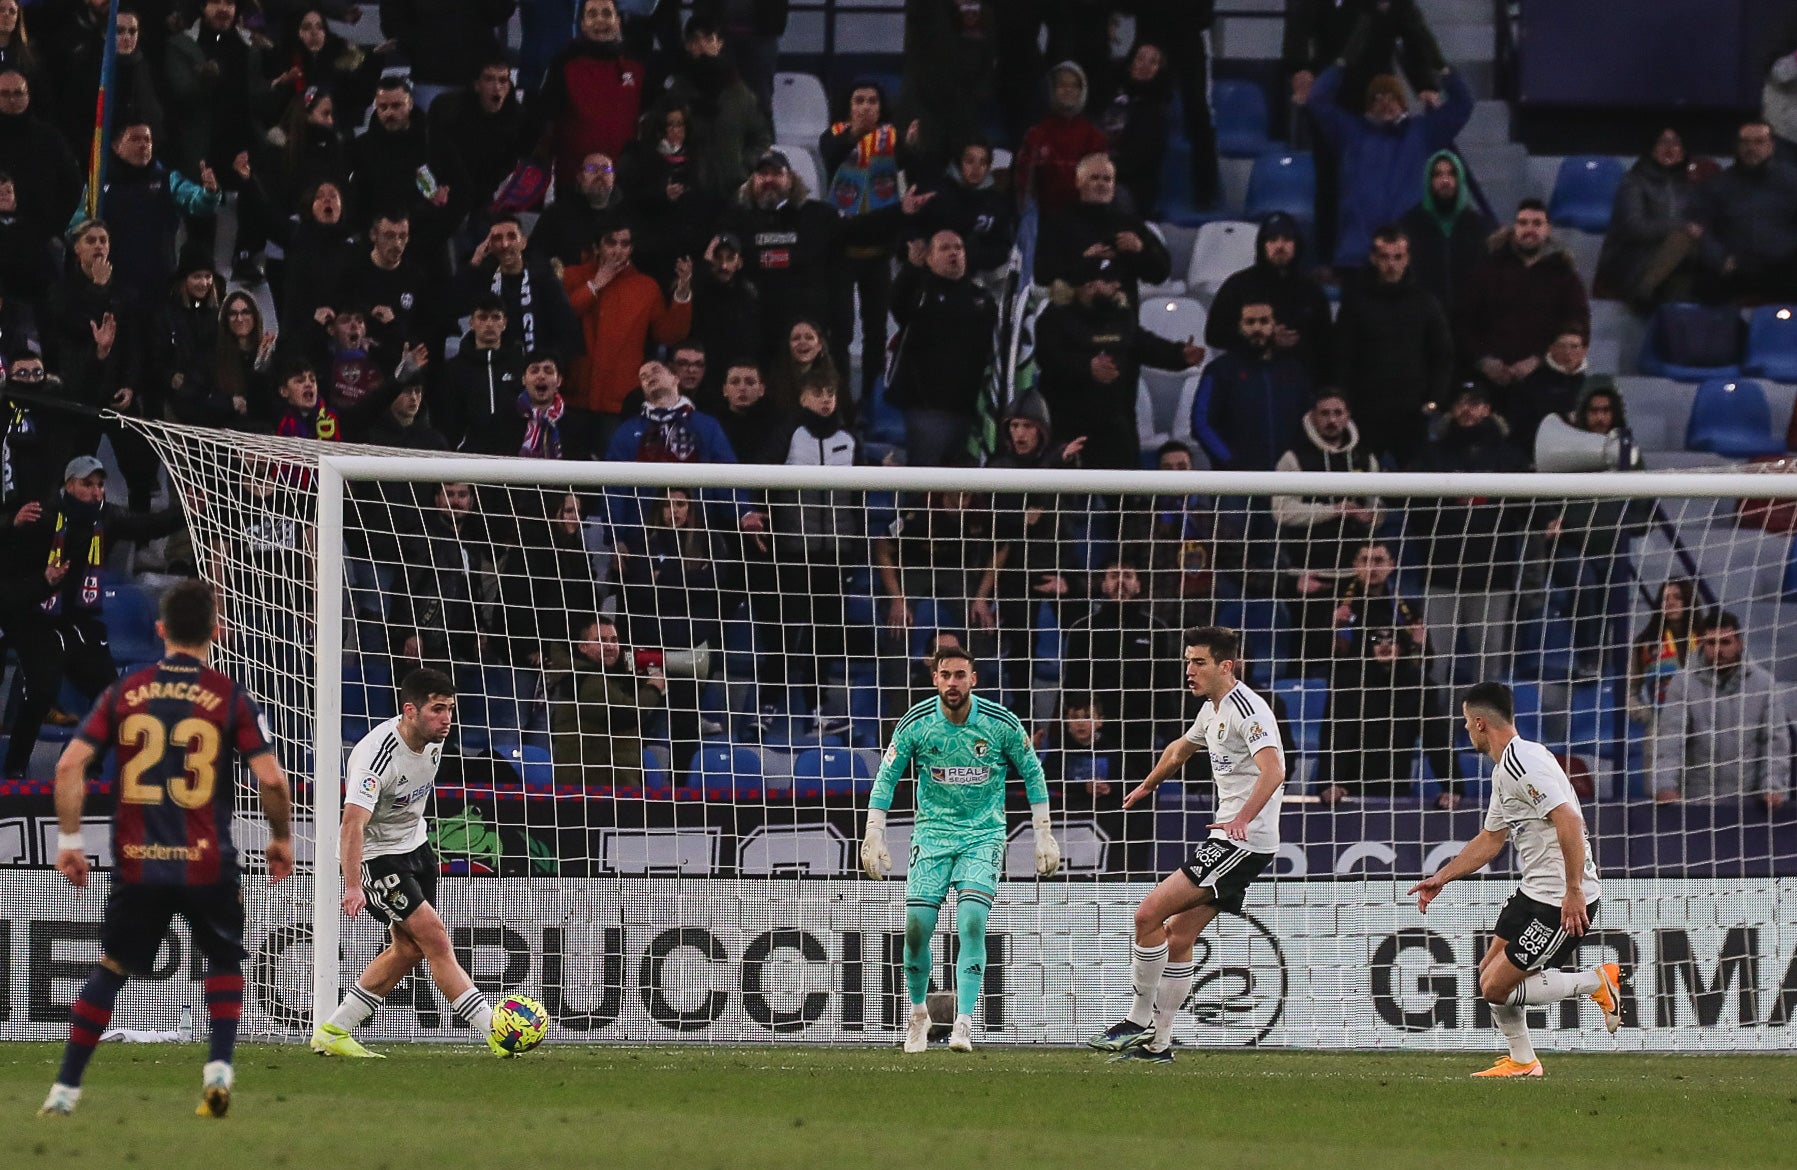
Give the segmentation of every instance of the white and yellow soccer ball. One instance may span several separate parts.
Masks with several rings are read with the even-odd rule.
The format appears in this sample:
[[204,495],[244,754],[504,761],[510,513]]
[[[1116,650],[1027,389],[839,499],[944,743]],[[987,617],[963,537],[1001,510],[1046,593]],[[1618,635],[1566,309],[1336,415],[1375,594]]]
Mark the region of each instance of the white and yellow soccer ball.
[[494,1007],[492,1022],[492,1035],[497,1044],[512,1055],[520,1055],[533,1049],[542,1043],[548,1031],[549,1017],[544,1007],[534,999],[518,994],[509,994],[501,997]]

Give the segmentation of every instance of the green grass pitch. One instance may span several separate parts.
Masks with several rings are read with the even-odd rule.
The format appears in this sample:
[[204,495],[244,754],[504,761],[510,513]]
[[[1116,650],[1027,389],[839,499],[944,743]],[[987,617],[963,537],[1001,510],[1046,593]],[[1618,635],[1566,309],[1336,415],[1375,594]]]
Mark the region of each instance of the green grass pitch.
[[1482,1054],[1359,1054],[1181,1050],[1175,1067],[1109,1066],[1101,1054],[1077,1050],[984,1048],[968,1057],[939,1049],[911,1058],[891,1049],[546,1046],[523,1059],[503,1062],[469,1048],[388,1045],[386,1061],[326,1061],[296,1046],[246,1045],[238,1052],[239,1085],[230,1117],[218,1122],[194,1117],[202,1047],[104,1045],[89,1070],[84,1100],[72,1118],[33,1118],[55,1071],[59,1045],[0,1044],[0,1163],[8,1167],[330,1167],[345,1170],[576,1167],[748,1168],[1027,1167],[1031,1170],[1169,1167],[1441,1168],[1789,1168],[1797,1125],[1797,1060],[1779,1057],[1545,1056],[1547,1078],[1513,1083],[1468,1080]]

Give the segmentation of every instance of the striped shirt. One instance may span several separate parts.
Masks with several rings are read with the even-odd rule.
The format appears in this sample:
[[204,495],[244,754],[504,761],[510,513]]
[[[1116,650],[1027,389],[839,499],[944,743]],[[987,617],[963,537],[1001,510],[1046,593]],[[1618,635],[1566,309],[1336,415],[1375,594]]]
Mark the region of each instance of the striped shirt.
[[[1520,890],[1526,897],[1556,906],[1565,896],[1565,866],[1558,838],[1548,814],[1565,804],[1578,811],[1577,797],[1566,775],[1552,753],[1543,745],[1517,737],[1507,745],[1494,772],[1491,797],[1483,827],[1490,832],[1509,831],[1521,875]],[[1585,850],[1582,890],[1588,903],[1599,898],[1598,877],[1588,838],[1581,827]]]
[[[1268,746],[1277,752],[1282,774],[1286,759],[1273,712],[1263,698],[1239,681],[1218,706],[1207,699],[1185,737],[1190,744],[1207,749],[1217,790],[1218,806],[1214,819],[1219,823],[1228,823],[1245,807],[1261,774],[1255,755]],[[1238,845],[1251,853],[1277,853],[1279,846],[1279,819],[1284,789],[1282,782],[1250,824],[1247,838]],[[1211,831],[1211,838],[1228,839],[1222,828]]]
[[441,744],[428,744],[423,752],[413,752],[404,742],[399,731],[399,717],[392,718],[377,726],[353,748],[346,774],[345,804],[369,809],[371,818],[364,830],[364,858],[408,853],[426,841],[425,810],[431,795],[442,752]]

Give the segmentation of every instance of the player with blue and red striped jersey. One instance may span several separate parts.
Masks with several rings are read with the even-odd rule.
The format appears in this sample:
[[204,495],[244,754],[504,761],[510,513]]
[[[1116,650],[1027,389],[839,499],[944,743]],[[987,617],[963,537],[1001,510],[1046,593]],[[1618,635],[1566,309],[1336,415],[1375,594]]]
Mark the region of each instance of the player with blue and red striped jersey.
[[243,1001],[243,910],[238,852],[231,838],[235,761],[244,760],[254,776],[272,835],[264,853],[272,883],[292,873],[291,794],[255,705],[243,688],[208,664],[217,626],[216,600],[210,585],[190,579],[164,596],[157,628],[167,651],[161,660],[117,681],[104,692],[57,764],[55,800],[61,830],[56,867],[77,888],[86,887],[90,865],[80,831],[87,774],[106,753],[116,751],[118,800],[112,823],[113,880],[101,928],[102,957],[71,1008],[71,1030],[59,1076],[40,1112],[51,1116],[74,1111],[85,1066],[109,1023],[115,998],[129,976],[147,977],[174,916],[187,921],[195,949],[206,956],[205,992],[211,1028],[199,1115],[221,1117],[228,1110],[233,1079],[232,1058]]

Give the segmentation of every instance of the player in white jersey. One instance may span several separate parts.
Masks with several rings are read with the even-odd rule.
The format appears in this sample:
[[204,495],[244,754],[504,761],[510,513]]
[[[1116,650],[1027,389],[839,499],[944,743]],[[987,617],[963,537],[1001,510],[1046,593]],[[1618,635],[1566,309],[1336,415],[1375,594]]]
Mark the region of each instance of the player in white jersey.
[[425,814],[455,710],[453,681],[439,671],[421,668],[406,675],[399,692],[401,714],[377,726],[354,747],[349,760],[339,849],[346,886],[341,907],[354,918],[364,907],[388,927],[389,945],[367,966],[330,1018],[317,1026],[309,1045],[320,1055],[378,1057],[349,1034],[383,1004],[384,998],[422,959],[428,963],[433,981],[457,1015],[500,1056],[510,1055],[491,1037],[492,1009],[455,956],[446,927],[435,907],[439,862],[426,837]]
[[1272,864],[1279,845],[1279,819],[1285,775],[1285,755],[1272,709],[1259,695],[1235,678],[1238,634],[1218,627],[1199,627],[1184,633],[1186,678],[1192,692],[1207,699],[1191,729],[1167,746],[1148,777],[1124,799],[1125,808],[1149,799],[1162,782],[1175,775],[1200,748],[1208,750],[1218,796],[1217,820],[1193,857],[1146,896],[1136,911],[1132,958],[1133,1004],[1126,1018],[1087,1042],[1089,1046],[1119,1054],[1112,1059],[1142,1059],[1163,1063],[1173,1060],[1170,1031],[1194,980],[1193,952],[1198,936],[1220,912],[1241,913],[1247,887]]
[[1565,773],[1547,747],[1520,737],[1514,724],[1514,698],[1509,687],[1489,681],[1470,688],[1462,701],[1465,725],[1473,746],[1496,762],[1491,797],[1482,831],[1445,866],[1410,889],[1424,913],[1446,884],[1482,869],[1513,839],[1522,881],[1499,915],[1492,942],[1480,965],[1480,996],[1491,1005],[1495,1025],[1508,1043],[1509,1053],[1476,1077],[1541,1077],[1544,1070],[1531,1045],[1526,1019],[1526,1008],[1588,994],[1599,1006],[1610,1034],[1620,1026],[1620,966],[1609,962],[1581,972],[1554,969],[1562,952],[1584,934],[1599,909],[1599,883],[1577,798]]

